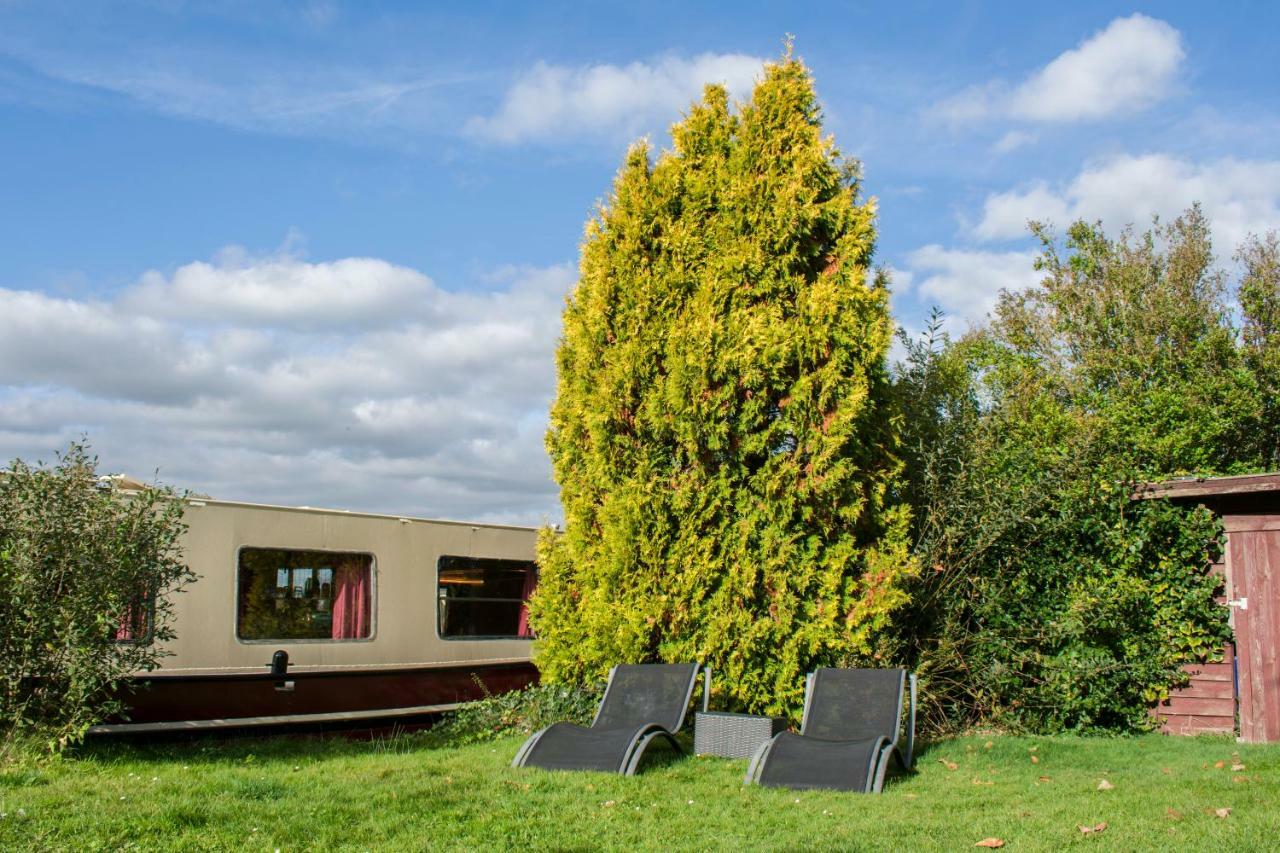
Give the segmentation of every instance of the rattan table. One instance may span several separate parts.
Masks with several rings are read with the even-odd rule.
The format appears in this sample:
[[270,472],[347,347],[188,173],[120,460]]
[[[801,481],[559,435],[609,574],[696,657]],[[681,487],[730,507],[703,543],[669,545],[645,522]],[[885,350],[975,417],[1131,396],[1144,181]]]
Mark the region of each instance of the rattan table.
[[738,713],[704,711],[695,713],[694,752],[700,755],[711,755],[732,758],[750,758],[762,744],[787,727],[786,719]]

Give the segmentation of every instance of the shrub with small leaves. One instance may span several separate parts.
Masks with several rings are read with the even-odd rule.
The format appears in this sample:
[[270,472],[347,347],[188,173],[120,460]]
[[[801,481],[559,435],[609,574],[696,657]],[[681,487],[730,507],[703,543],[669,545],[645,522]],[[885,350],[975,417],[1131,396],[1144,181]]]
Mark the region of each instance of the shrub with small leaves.
[[84,445],[72,444],[53,467],[14,461],[0,476],[0,736],[6,745],[39,739],[55,752],[81,739],[91,724],[126,710],[116,689],[130,673],[154,669],[163,655],[159,643],[173,638],[170,593],[195,579],[179,553],[184,502],[169,488],[151,487],[126,494],[101,481]]
[[1274,238],[1250,244],[1239,300],[1248,325],[1242,342],[1235,328],[1226,275],[1214,266],[1209,224],[1196,206],[1169,224],[1110,237],[1099,223],[1074,222],[1062,246],[1047,228],[1032,226],[1042,243],[1040,285],[1003,296],[987,322],[957,341],[947,340],[938,317],[922,340],[908,342],[896,385],[906,424],[903,449],[914,516],[915,553],[928,568],[911,586],[911,604],[897,613],[899,646],[886,653],[908,661],[921,677],[925,726],[935,729],[993,723],[1030,731],[1143,729],[1153,727],[1152,705],[1187,679],[1181,664],[1215,659],[1231,636],[1226,609],[1215,601],[1222,579],[1208,571],[1222,546],[1222,524],[1207,509],[1132,497],[1141,483],[1187,474],[1226,474],[1260,470],[1276,457],[1277,409],[1265,396],[1275,382],[1278,281]]
[[431,729],[429,736],[431,740],[449,744],[463,744],[487,741],[513,734],[530,734],[559,721],[566,721],[584,725],[591,723],[603,692],[603,685],[581,686],[562,684],[540,684],[466,703],[447,715]]

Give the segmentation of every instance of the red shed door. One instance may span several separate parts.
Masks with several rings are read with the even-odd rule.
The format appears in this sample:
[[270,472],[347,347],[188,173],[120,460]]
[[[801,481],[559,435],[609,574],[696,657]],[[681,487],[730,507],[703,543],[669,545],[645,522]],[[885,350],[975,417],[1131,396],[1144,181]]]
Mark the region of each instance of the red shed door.
[[1241,739],[1247,742],[1280,742],[1280,519],[1275,516],[1236,516],[1225,519],[1229,535],[1229,554],[1239,679],[1240,725]]

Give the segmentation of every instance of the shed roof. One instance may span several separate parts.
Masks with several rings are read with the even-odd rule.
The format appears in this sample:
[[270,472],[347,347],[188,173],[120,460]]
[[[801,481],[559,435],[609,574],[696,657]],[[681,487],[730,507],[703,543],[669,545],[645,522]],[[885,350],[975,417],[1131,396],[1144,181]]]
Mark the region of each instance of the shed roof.
[[1257,494],[1280,493],[1280,472],[1214,477],[1191,477],[1146,484],[1139,491],[1137,497],[1146,499],[1161,498],[1189,498]]

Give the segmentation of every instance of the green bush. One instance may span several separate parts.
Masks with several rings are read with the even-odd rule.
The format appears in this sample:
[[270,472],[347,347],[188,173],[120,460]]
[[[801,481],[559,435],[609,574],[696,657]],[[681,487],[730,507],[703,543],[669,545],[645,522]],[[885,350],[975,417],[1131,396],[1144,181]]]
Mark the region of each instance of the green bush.
[[80,444],[72,444],[52,468],[15,461],[0,477],[0,736],[6,745],[38,738],[56,751],[80,739],[91,724],[125,710],[115,690],[128,674],[155,668],[162,654],[158,644],[172,638],[170,593],[195,578],[182,561],[177,542],[185,528],[182,523],[183,502],[168,488],[149,487],[127,496],[100,482],[95,461]]
[[886,361],[892,330],[884,281],[868,274],[874,245],[874,204],[859,200],[858,169],[823,136],[818,101],[807,69],[790,55],[767,67],[750,100],[732,111],[725,88],[713,85],[672,132],[675,147],[652,163],[645,143],[632,148],[606,202],[586,228],[578,283],[566,308],[547,443],[566,518],[564,535],[545,534],[540,541],[540,586],[530,606],[543,678],[560,684],[596,680],[619,662],[700,661],[715,666],[722,706],[798,715],[803,699],[804,674],[815,666],[869,657],[875,633],[905,598],[901,587],[915,566],[907,550],[908,509],[892,498],[899,471]]
[[[1110,239],[1097,224],[1074,223],[1061,253],[1053,235],[1041,227],[1043,283],[1021,294],[1005,294],[989,322],[957,341],[947,340],[936,321],[931,334],[907,343],[908,357],[894,378],[905,425],[906,495],[914,507],[913,550],[926,568],[911,586],[911,604],[897,613],[896,643],[886,643],[885,655],[908,661],[921,674],[927,725],[939,729],[991,722],[1028,731],[1142,729],[1154,725],[1149,708],[1184,679],[1181,664],[1214,658],[1230,636],[1225,608],[1213,601],[1222,583],[1207,568],[1221,549],[1221,525],[1207,509],[1132,498],[1140,483],[1185,474],[1218,474],[1258,470],[1275,456],[1265,437],[1277,434],[1260,392],[1269,358],[1262,319],[1245,342],[1234,327],[1225,276],[1214,268],[1207,222],[1195,207],[1171,224]],[[1267,275],[1266,243],[1255,247],[1244,316],[1262,316],[1276,300],[1277,275]]]
[[456,710],[444,716],[428,733],[431,740],[456,745],[488,741],[513,734],[530,734],[559,721],[567,721],[583,725],[591,723],[603,692],[603,685],[580,686],[563,684],[540,684],[466,703]]

